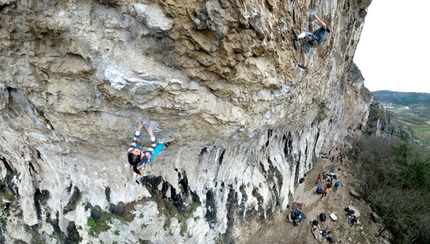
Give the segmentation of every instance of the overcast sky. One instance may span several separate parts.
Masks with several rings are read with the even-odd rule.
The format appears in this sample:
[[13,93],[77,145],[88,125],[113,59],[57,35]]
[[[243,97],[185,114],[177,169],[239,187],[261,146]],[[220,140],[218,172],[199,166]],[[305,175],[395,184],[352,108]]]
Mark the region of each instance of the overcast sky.
[[430,0],[413,0],[409,1],[395,0],[373,0],[369,7],[360,41],[355,54],[354,61],[360,69],[365,79],[365,85],[370,91],[385,90],[408,92],[423,92],[430,93],[430,32],[429,28],[430,24]]

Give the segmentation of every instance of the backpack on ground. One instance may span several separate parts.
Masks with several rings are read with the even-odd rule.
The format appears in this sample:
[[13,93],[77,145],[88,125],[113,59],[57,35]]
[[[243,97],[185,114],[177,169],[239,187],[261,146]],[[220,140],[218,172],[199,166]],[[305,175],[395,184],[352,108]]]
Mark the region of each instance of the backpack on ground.
[[318,217],[319,217],[320,220],[324,222],[326,219],[326,214],[322,212],[323,213],[320,213]]

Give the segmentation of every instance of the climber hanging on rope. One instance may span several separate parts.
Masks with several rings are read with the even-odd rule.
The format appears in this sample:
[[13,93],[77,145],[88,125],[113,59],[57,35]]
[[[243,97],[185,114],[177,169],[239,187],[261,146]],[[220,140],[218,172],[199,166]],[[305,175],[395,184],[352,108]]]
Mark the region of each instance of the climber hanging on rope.
[[150,164],[157,154],[164,150],[164,144],[157,144],[153,132],[153,125],[149,124],[147,131],[150,137],[151,143],[149,148],[145,150],[139,145],[140,135],[141,135],[140,131],[144,126],[143,121],[138,121],[137,128],[132,142],[128,150],[127,154],[129,163],[133,166],[133,171],[138,174],[141,175],[145,174],[147,164]]
[[315,47],[319,44],[320,44],[326,33],[330,33],[329,27],[328,29],[326,25],[318,16],[315,12],[314,16],[316,20],[320,23],[321,27],[316,30],[313,34],[308,32],[303,32],[299,34],[293,29],[292,31],[296,41],[300,39],[306,38],[308,42],[303,46],[301,51],[302,57],[302,64],[298,64],[299,67],[305,70],[307,69],[307,53],[312,49],[310,48]]

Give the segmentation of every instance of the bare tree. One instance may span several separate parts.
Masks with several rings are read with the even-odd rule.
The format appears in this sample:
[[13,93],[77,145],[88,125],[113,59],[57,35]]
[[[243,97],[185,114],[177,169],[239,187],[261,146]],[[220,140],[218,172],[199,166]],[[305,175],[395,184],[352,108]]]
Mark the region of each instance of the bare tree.
[[355,185],[366,201],[368,201],[374,211],[381,217],[383,224],[379,230],[377,235],[381,235],[388,229],[394,237],[393,243],[426,243],[430,238],[430,228],[428,224],[430,219],[430,209],[428,204],[430,200],[430,156],[427,148],[422,147],[400,140],[385,141],[380,139],[373,139],[363,136],[360,140],[354,143],[353,150],[350,150],[351,155],[357,159],[353,168],[356,179]]

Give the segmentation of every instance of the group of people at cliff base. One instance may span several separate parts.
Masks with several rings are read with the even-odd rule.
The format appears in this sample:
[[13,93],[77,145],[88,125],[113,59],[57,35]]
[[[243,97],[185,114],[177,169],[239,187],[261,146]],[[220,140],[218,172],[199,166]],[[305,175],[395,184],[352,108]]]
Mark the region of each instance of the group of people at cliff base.
[[[321,229],[319,225],[319,221],[316,219],[311,221],[310,220],[311,230],[311,231],[315,238],[321,242],[320,239],[321,239],[320,236],[328,241],[328,243],[333,243],[333,239],[328,235],[331,233],[329,229],[330,228]],[[319,220],[324,222],[326,219],[325,213],[321,213],[317,216]]]
[[[315,183],[316,189],[315,193],[321,195],[321,199],[328,195],[329,189],[337,191],[340,186],[340,183],[338,175],[334,173],[329,173],[324,171],[318,174],[317,179]],[[319,238],[326,239],[329,243],[333,243],[333,238],[329,236],[330,232],[328,228],[324,229],[320,228],[319,223],[324,222],[329,218],[333,221],[337,221],[338,217],[333,212],[328,216],[326,216],[325,212],[320,212],[315,220],[310,221],[311,231],[315,238],[321,242]],[[349,207],[345,208],[347,218],[349,225],[353,226],[354,224],[358,223],[358,214],[354,210],[352,206],[347,206]],[[336,147],[336,151],[339,151],[339,155],[337,159],[340,160],[344,156],[339,148]],[[328,157],[326,153],[324,158],[329,160],[333,162],[329,156],[333,153],[329,150]],[[343,243],[342,241],[338,243]]]
[[[330,173],[322,172],[322,175],[320,172],[318,175],[316,183],[315,181],[316,188],[317,186],[315,194],[320,194],[322,199],[325,196],[327,196],[329,189],[333,187],[333,181],[334,183],[334,191],[338,191],[337,190],[340,185],[340,181],[336,179],[338,178],[336,174],[334,173]],[[324,180],[325,182],[322,181]]]
[[[337,190],[340,185],[340,183],[336,174],[323,172],[318,174],[317,179],[315,183],[316,187],[317,187],[316,194],[321,194],[321,198],[327,195],[329,188],[332,188],[334,181],[334,191],[338,191]],[[311,231],[314,236],[319,241],[321,237],[326,240],[330,243],[333,243],[333,238],[329,235],[330,233],[329,228],[321,229],[318,222],[325,222],[327,219],[325,212],[321,212],[321,213],[317,215],[317,219],[310,221]],[[354,210],[349,208],[345,208],[347,218],[348,222],[351,226],[358,222],[358,216],[356,216]],[[330,219],[334,221],[338,221],[338,217],[333,213],[330,214]],[[322,189],[321,185],[325,185],[324,190]]]
[[292,30],[292,32],[296,41],[296,42],[300,43],[299,40],[301,39],[305,39],[307,40],[306,44],[302,47],[301,51],[302,63],[297,65],[301,68],[305,70],[307,69],[307,55],[313,47],[317,47],[321,42],[324,37],[325,37],[326,33],[330,33],[330,29],[327,26],[325,22],[324,22],[318,17],[316,13],[315,12],[314,17],[318,22],[322,26],[316,30],[312,33],[306,32],[301,32],[299,35],[295,29]]
[[[343,164],[343,160],[345,157],[345,155],[341,152],[343,151],[339,151],[338,155],[332,155],[331,151],[329,151],[327,155],[327,153],[323,153],[321,157],[321,158],[328,159],[332,162],[340,162],[340,164]],[[336,148],[336,152],[338,149],[339,148]]]
[[150,145],[148,148],[144,148],[139,142],[140,141],[141,131],[144,127],[144,120],[139,120],[137,124],[137,128],[133,138],[133,140],[128,149],[127,153],[128,161],[133,168],[133,170],[136,174],[141,175],[145,174],[147,169],[147,165],[148,165],[153,161],[156,156],[168,146],[161,143],[157,143],[155,137],[153,133],[153,124],[149,123],[148,128],[146,129],[150,137]]
[[292,220],[294,226],[297,226],[306,219],[306,215],[301,212],[300,210],[302,210],[302,207],[306,206],[306,202],[298,203],[300,202],[293,202],[292,207],[291,216],[290,214],[291,222]]

